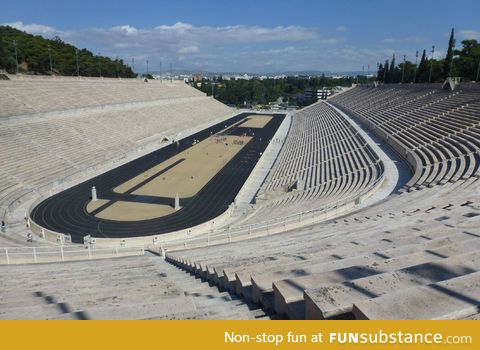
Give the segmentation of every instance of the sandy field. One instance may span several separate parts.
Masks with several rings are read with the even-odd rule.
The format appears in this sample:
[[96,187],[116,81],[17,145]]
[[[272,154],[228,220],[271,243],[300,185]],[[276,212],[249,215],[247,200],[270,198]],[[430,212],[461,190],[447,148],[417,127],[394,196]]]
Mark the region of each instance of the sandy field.
[[251,116],[247,118],[249,119],[239,125],[240,127],[249,128],[263,128],[272,118],[272,116],[262,115],[257,115],[253,117]]
[[118,193],[124,193],[141,182],[179,160],[184,159],[184,160],[136,190],[131,194],[167,197],[174,198],[177,192],[181,198],[185,198],[193,196],[205,186],[211,178],[229,162],[251,139],[251,137],[225,136],[220,138],[211,137],[191,147],[166,161],[161,163],[136,177],[115,188],[114,191]]
[[119,201],[114,203],[96,215],[96,218],[120,221],[133,221],[146,220],[164,216],[171,214],[175,212],[172,200],[172,206],[158,204],[129,202],[123,201]]
[[[248,136],[238,136],[224,135],[220,133],[191,146],[182,152],[138,175],[113,189],[115,193],[130,193],[136,195],[143,195],[172,198],[171,205],[119,201],[115,202],[96,215],[97,218],[121,221],[136,221],[156,218],[174,213],[174,198],[177,193],[180,198],[187,198],[196,195],[252,138]],[[265,115],[248,116],[245,121],[240,121],[237,126],[247,128],[263,128],[273,117]],[[90,213],[109,201],[104,199],[100,199],[87,205],[87,209]]]

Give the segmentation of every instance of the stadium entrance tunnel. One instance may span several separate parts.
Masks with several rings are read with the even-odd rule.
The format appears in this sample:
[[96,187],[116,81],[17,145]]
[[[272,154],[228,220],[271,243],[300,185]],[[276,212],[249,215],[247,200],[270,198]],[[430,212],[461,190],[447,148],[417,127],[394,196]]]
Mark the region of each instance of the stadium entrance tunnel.
[[[156,235],[188,229],[214,219],[226,211],[238,193],[285,117],[285,114],[260,115],[248,113],[243,113],[180,140],[173,140],[171,144],[59,193],[41,202],[31,211],[30,218],[38,225],[49,230],[71,235],[72,242],[83,243],[83,238],[89,235],[96,238],[124,238]],[[96,189],[96,198],[92,198],[92,186]]]

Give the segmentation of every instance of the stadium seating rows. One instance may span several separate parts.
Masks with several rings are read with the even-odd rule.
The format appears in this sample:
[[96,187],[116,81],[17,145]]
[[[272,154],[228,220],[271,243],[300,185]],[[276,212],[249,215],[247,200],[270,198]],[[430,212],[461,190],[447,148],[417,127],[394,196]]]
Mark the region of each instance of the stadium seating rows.
[[203,96],[204,94],[197,90],[191,88],[182,82],[165,82],[151,81],[145,84],[142,80],[130,79],[65,79],[42,78],[36,79],[15,79],[8,81],[0,81],[0,104],[2,108],[0,112],[0,118],[15,115],[20,115],[50,112],[54,110],[61,110],[130,103],[152,101],[185,97]]
[[254,214],[240,223],[243,225],[277,219],[289,215],[316,208],[327,203],[335,203],[346,197],[354,197],[377,184],[383,175],[384,165],[369,145],[352,125],[336,111],[325,103],[320,102],[301,111],[293,117],[292,125],[284,146],[271,172],[260,190],[259,198],[266,199],[265,201],[257,200],[257,204]]
[[[201,276],[246,298],[295,319],[308,318],[462,318],[478,312],[480,301],[478,290],[480,263],[478,250],[480,246],[480,211],[478,179],[472,179],[416,192],[406,192],[362,211],[330,222],[276,235],[223,245],[168,253],[167,260],[180,267]],[[402,307],[402,315],[396,313],[403,297],[418,301],[413,305],[419,305],[433,297],[429,290],[436,290],[436,303],[429,302],[422,312],[413,307]],[[436,285],[448,282],[454,288],[459,282],[464,290],[464,295],[449,294]],[[442,307],[451,303],[457,306],[451,309]],[[477,303],[462,301],[470,298]],[[389,303],[397,298],[397,303]]]
[[[376,88],[355,88],[332,99],[334,105],[365,123],[407,159],[415,172],[407,188],[423,190],[395,193],[387,200],[341,218],[280,234],[227,244],[167,253],[167,261],[238,295],[243,299],[292,318],[423,319],[478,319],[480,303],[480,182],[478,178],[479,148],[479,89],[465,85],[455,92],[441,90],[435,85],[425,86],[388,86]],[[171,266],[152,267],[152,261],[137,257],[123,263],[104,263],[98,278],[92,281],[92,262],[76,263],[73,276],[71,265],[30,266],[12,269],[0,269],[0,278],[9,282],[9,292],[3,296],[0,318],[32,317],[79,318],[87,316],[81,311],[89,309],[91,318],[256,318],[246,307],[238,312],[206,312],[213,302],[203,301],[199,309],[187,294],[197,297],[210,289],[198,291],[200,281],[182,281],[183,288],[173,290],[171,283],[182,280]],[[319,103],[300,112],[293,119],[291,131],[272,171],[262,188],[263,198],[253,215],[247,218],[251,222],[280,217],[353,193],[359,188],[368,188],[383,171],[381,163],[362,138],[328,105]],[[31,191],[65,174],[63,169],[74,172],[83,159],[80,139],[99,139],[98,128],[124,137],[116,144],[116,135],[102,146],[105,151],[112,150],[110,157],[138,144],[156,130],[152,111],[152,128],[147,135],[132,122],[123,130],[113,123],[119,111],[107,111],[104,122],[95,111],[90,121],[77,127],[75,117],[61,119],[72,123],[56,129],[59,121],[39,118],[25,123],[5,123],[0,130],[13,142],[24,142],[8,149],[10,163],[15,156],[20,176],[12,175],[13,166],[0,169],[1,191]],[[74,138],[80,152],[59,153],[54,167],[41,171],[45,178],[37,181],[35,169],[29,169],[20,149],[30,142],[29,152],[47,151],[57,146],[46,140],[38,141],[20,136],[28,132],[39,139],[57,131],[61,133],[75,133],[79,136],[58,137],[66,144]],[[196,111],[202,102],[211,117],[212,100],[191,96],[186,100],[177,98],[174,106],[188,105]],[[105,302],[119,286],[127,292],[121,301]],[[148,289],[128,300],[127,293],[139,288],[128,284],[130,280]],[[35,124],[27,130],[29,123],[42,123],[45,134],[35,134]],[[51,159],[40,155],[38,159],[27,159],[37,166]],[[152,285],[152,274],[165,278],[164,283]],[[95,287],[94,296],[88,294],[83,286]],[[37,283],[46,290],[36,296]],[[114,271],[121,271],[129,277],[121,279]],[[225,107],[218,105],[218,116],[225,112]],[[159,110],[144,102],[143,108]],[[131,120],[125,110],[125,124]],[[54,300],[46,298],[58,291]],[[73,280],[79,281],[63,291]],[[294,186],[300,190],[285,192]],[[230,297],[218,294],[218,299]]]
[[178,272],[176,268],[168,264],[155,255],[66,263],[6,266],[0,266],[0,278],[2,282],[2,293],[0,297],[0,319],[55,319],[59,320],[78,319],[265,319],[271,318],[260,309],[242,302],[239,298],[211,287],[206,283],[200,283],[188,274]]
[[389,140],[390,144],[410,162],[415,172],[411,180],[407,185],[407,189],[420,189],[424,187],[477,176],[480,163],[480,88],[473,84],[461,84],[456,91],[442,90],[438,85],[428,86],[383,86],[375,88],[358,87],[333,98],[329,101],[347,113],[358,118],[374,129],[381,136]]
[[350,115],[356,117],[385,139],[392,147],[409,161],[415,171],[408,188],[424,190],[401,192],[391,195],[389,199],[342,218],[277,235],[223,245],[167,253],[167,260],[179,267],[200,276],[279,313],[294,318],[324,319],[330,318],[385,319],[474,319],[479,317],[480,295],[480,255],[478,251],[480,244],[480,181],[477,175],[480,88],[464,84],[455,92],[441,90],[439,86],[387,86],[376,88],[358,87],[333,98],[332,103]]

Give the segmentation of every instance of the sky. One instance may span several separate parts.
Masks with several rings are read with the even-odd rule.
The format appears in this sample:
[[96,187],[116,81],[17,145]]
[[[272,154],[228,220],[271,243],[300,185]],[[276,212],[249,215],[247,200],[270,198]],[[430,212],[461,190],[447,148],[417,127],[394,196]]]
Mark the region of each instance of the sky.
[[370,71],[376,70],[377,62],[383,62],[395,53],[397,62],[402,61],[405,54],[407,60],[415,61],[415,52],[435,46],[435,57],[444,57],[451,28],[455,28],[457,44],[466,39],[480,40],[480,0],[397,1],[324,0],[211,0],[103,1],[97,0],[67,1],[1,0],[0,24],[7,24],[30,33],[50,38],[58,35],[65,41],[105,56],[120,57],[130,64],[134,59],[136,72],[145,71],[148,59],[150,71],[160,71],[160,61],[164,71],[171,65],[176,69],[221,72],[273,73],[312,70],[329,72]]

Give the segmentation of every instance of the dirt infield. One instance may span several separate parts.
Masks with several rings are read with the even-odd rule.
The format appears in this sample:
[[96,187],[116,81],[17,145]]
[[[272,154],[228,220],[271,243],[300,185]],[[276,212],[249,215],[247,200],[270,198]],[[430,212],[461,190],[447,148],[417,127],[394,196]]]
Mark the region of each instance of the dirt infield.
[[[191,147],[122,184],[113,189],[117,193],[124,193],[128,192],[134,195],[164,197],[171,198],[171,205],[139,203],[124,201],[117,201],[93,215],[98,218],[103,219],[121,221],[134,221],[147,220],[171,214],[175,212],[173,208],[175,195],[178,194],[180,198],[187,198],[195,195],[219,172],[251,139],[251,137],[227,136],[217,137],[213,136],[201,142],[195,144]],[[100,199],[95,202],[90,202],[87,207],[87,211],[91,213],[110,201]]]
[[272,116],[264,115],[256,115],[250,117],[244,122],[239,125],[240,127],[247,128],[263,128],[272,118]]
[[[193,197],[253,138],[249,136],[235,136],[223,134],[226,130],[222,131],[200,142],[193,142],[192,146],[116,187],[112,190],[116,193],[123,194],[128,193],[133,195],[162,197],[171,199],[171,204],[162,204],[140,203],[125,201],[111,201],[100,199],[87,205],[87,211],[100,219],[120,221],[134,221],[147,220],[164,216],[174,213],[173,205],[176,194],[181,198]],[[239,127],[246,128],[262,128],[270,121],[272,116],[251,116],[235,124]]]
[[87,212],[90,213],[109,202],[109,200],[102,199],[98,199],[95,201],[89,201],[86,207]]
[[[166,161],[161,163],[136,177],[115,188],[114,191],[118,193],[123,193],[136,186],[146,179],[153,177],[159,172],[170,166],[172,167],[134,191],[133,194],[174,198],[177,193],[182,198],[190,197],[194,195],[226,164],[252,139],[250,137],[225,136],[221,138],[216,138],[212,137],[200,142]],[[179,162],[175,166],[171,166],[176,162]]]
[[173,207],[166,205],[145,203],[141,203],[118,201],[95,215],[98,218],[119,221],[136,221],[147,220],[171,214],[175,212]]

